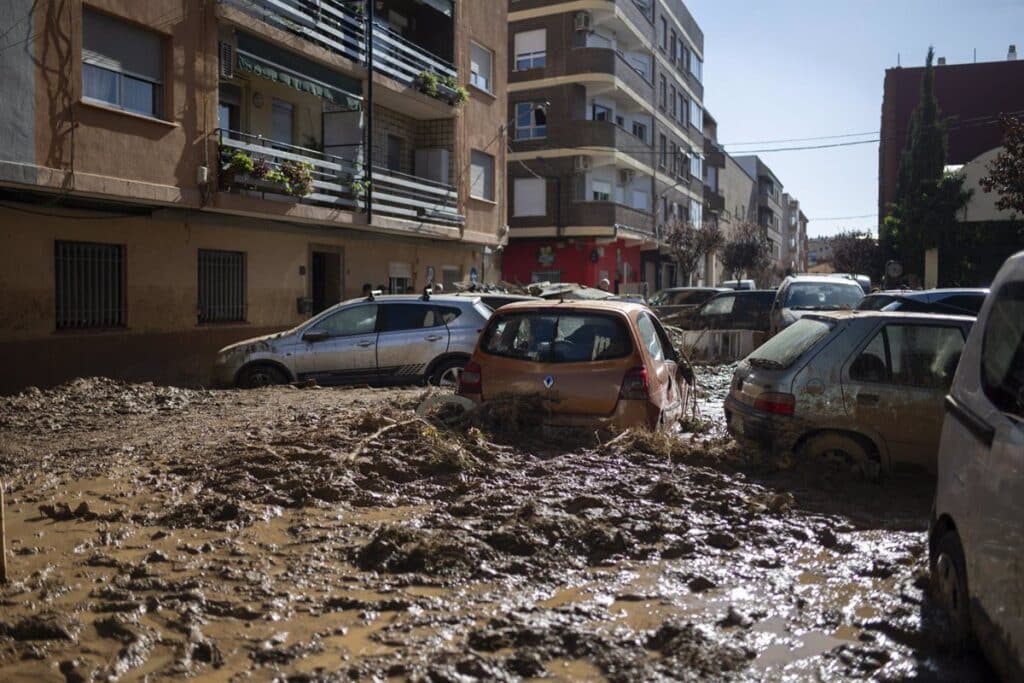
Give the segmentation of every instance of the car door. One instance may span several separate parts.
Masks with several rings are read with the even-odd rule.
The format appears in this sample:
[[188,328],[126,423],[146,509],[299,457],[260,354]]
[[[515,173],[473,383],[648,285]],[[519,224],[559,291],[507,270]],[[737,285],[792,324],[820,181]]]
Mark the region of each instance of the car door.
[[969,352],[966,362],[974,364],[964,368],[967,377],[974,376],[975,380],[965,382],[958,376],[952,399],[965,407],[972,419],[966,419],[953,410],[952,415],[968,427],[961,458],[966,465],[966,494],[972,513],[956,521],[965,525],[961,533],[968,557],[968,575],[972,592],[977,594],[987,615],[1009,639],[1011,651],[1024,647],[1024,517],[1024,279],[1006,283],[995,291],[982,334],[979,356]]
[[377,367],[376,359],[378,304],[366,302],[343,308],[315,322],[304,331],[296,347],[294,365],[299,379],[311,378],[322,384],[342,384],[372,381],[376,377]]
[[449,331],[435,305],[426,301],[410,301],[406,302],[391,302],[382,304],[381,319],[379,327],[380,334],[377,345],[377,360],[379,376],[383,380],[398,382],[417,381],[423,377],[429,365],[433,360],[447,351],[449,343]]
[[943,416],[943,400],[953,378],[965,341],[962,326],[921,321],[899,321],[884,324],[850,356],[843,374],[843,391],[847,414],[856,428],[882,436],[888,448],[891,465],[896,463],[919,465],[934,471]]

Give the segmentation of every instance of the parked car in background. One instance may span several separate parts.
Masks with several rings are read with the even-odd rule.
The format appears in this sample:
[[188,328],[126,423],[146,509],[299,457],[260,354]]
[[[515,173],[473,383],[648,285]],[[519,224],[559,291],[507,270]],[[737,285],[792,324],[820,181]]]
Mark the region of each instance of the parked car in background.
[[865,295],[861,287],[854,279],[828,276],[809,276],[799,275],[786,277],[780,285],[773,303],[770,318],[770,334],[776,334],[809,313],[815,311],[849,310],[856,308]]
[[716,294],[727,290],[721,288],[699,287],[674,287],[658,291],[650,298],[649,305],[658,316],[663,316],[675,314],[698,307]]
[[715,295],[679,322],[678,326],[685,330],[713,329],[718,330],[753,330],[767,333],[769,329],[770,310],[776,294],[775,290],[748,290],[724,292]]
[[1024,681],[1024,251],[1007,260],[992,284],[990,297],[981,310],[967,343],[946,403],[939,453],[937,489],[929,536],[930,565],[933,590],[938,602],[949,616],[957,644],[963,646],[975,639],[1004,681]]
[[738,365],[724,407],[729,430],[737,439],[775,453],[795,452],[809,459],[835,455],[858,463],[868,471],[887,470],[900,463],[934,469],[945,394],[953,378],[964,343],[973,321],[971,317],[904,313],[846,311],[808,314],[762,345]]
[[865,295],[868,294],[872,291],[872,283],[869,276],[861,274],[839,273],[833,273],[828,275],[828,277],[838,277],[852,280],[858,283]]
[[947,288],[915,291],[911,290],[892,290],[868,294],[858,305],[858,310],[878,310],[971,315],[976,317],[990,290],[988,289]]
[[728,280],[720,283],[720,287],[722,288],[734,290],[753,290],[757,288],[754,280],[748,279],[744,280]]
[[539,396],[550,410],[547,425],[618,431],[635,426],[666,430],[678,421],[692,384],[692,371],[682,363],[662,325],[646,306],[615,301],[600,302],[569,301],[511,304],[496,311],[481,335],[475,352],[461,375],[458,393],[478,403],[505,396]]
[[429,381],[437,384],[453,386],[474,348],[479,334],[492,312],[480,299],[446,295],[433,296],[390,295],[351,300],[336,304],[299,326],[277,334],[245,340],[221,349],[216,358],[214,376],[218,386],[250,388],[313,379],[322,384],[405,384]]

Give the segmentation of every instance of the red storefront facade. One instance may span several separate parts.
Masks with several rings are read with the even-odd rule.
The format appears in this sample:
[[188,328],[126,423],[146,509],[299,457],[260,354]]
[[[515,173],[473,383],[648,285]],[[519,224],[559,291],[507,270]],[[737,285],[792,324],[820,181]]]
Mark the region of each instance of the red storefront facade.
[[594,238],[569,238],[561,240],[543,239],[522,239],[512,240],[503,251],[503,279],[508,282],[522,284],[541,281],[564,282],[597,287],[602,279],[607,278],[611,284],[611,291],[618,291],[618,285],[641,282],[641,247],[636,243],[629,247],[624,239],[613,240]]

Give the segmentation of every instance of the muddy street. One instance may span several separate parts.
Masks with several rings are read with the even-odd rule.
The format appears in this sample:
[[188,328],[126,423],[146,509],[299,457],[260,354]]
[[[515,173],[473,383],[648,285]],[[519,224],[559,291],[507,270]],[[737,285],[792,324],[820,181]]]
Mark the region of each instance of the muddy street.
[[732,369],[701,368],[700,415],[676,438],[631,433],[608,443],[567,444],[531,429],[531,415],[510,410],[478,422],[448,414],[416,415],[425,390],[276,388],[247,391],[195,391],[90,379],[0,400],[0,477],[6,484],[10,584],[0,587],[0,681],[88,680],[192,677],[308,680],[733,679],[864,679],[986,680],[990,674],[979,660],[946,655],[941,620],[927,599],[926,525],[935,481],[913,472],[871,484],[844,470],[766,462],[740,449],[721,431],[721,403]]

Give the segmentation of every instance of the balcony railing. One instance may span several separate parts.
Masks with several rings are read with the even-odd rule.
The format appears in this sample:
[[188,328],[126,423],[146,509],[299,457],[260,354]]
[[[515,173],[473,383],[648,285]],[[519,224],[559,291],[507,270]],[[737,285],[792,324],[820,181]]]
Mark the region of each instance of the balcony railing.
[[464,217],[458,213],[458,195],[456,187],[416,176],[406,174],[374,165],[372,173],[372,200],[374,213],[415,221],[438,224],[461,225],[464,221]]
[[[361,64],[367,63],[366,38],[367,21],[351,9],[351,4],[341,0],[220,0],[225,4],[235,7],[272,25],[305,38],[322,47]],[[424,71],[432,72],[442,77],[457,77],[454,65],[395,33],[378,21],[374,26],[374,69],[405,85],[412,85],[417,76]]]
[[[355,163],[342,157],[267,139],[261,136],[237,131],[218,129],[217,134],[220,147],[222,187],[260,193],[261,196],[290,197],[295,201],[328,206],[356,209],[356,201],[350,189],[350,183],[359,175]],[[291,194],[285,184],[275,177],[287,162],[310,164],[312,168],[312,192],[302,196]],[[262,160],[273,173],[262,172],[246,173],[229,170],[229,163],[236,152],[243,152],[256,163]],[[358,153],[359,145],[351,145],[353,156]]]

